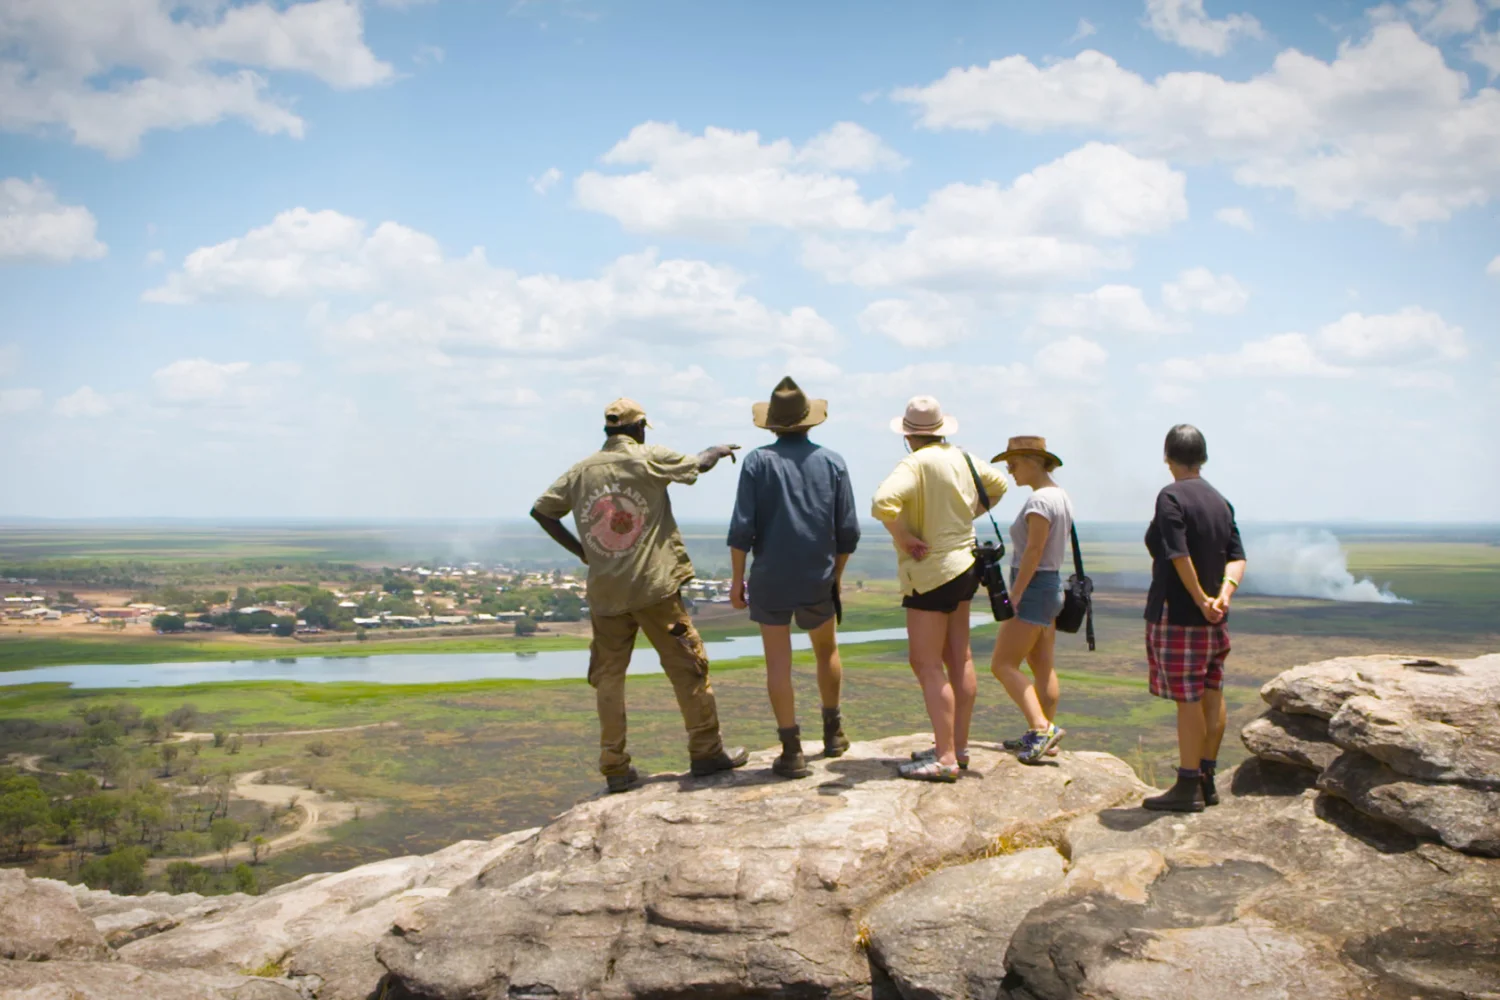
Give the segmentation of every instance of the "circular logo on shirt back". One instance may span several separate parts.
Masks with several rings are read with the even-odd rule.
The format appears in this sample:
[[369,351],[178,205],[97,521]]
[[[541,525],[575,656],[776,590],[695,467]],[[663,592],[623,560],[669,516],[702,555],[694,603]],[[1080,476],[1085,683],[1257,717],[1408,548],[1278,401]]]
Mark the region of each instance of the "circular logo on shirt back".
[[605,492],[591,500],[586,512],[587,538],[603,552],[614,554],[626,552],[635,545],[644,529],[648,512],[643,498],[631,491],[632,495],[622,492]]

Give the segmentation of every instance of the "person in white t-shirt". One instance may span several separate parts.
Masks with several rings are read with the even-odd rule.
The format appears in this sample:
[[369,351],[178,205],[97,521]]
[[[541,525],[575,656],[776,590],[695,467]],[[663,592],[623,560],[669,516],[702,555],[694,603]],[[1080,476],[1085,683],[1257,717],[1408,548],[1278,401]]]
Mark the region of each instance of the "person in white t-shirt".
[[[1045,437],[1010,437],[1006,451],[991,459],[995,465],[1003,461],[1016,484],[1032,490],[1011,528],[1011,598],[1016,616],[1001,623],[992,658],[992,672],[1025,716],[1029,730],[1019,739],[1003,741],[1022,763],[1035,764],[1055,749],[1064,732],[1054,723],[1060,691],[1054,665],[1055,621],[1064,603],[1062,570],[1074,517],[1070,498],[1053,480],[1051,474],[1063,462],[1046,448]],[[1032,678],[1020,670],[1023,660],[1031,667]]]

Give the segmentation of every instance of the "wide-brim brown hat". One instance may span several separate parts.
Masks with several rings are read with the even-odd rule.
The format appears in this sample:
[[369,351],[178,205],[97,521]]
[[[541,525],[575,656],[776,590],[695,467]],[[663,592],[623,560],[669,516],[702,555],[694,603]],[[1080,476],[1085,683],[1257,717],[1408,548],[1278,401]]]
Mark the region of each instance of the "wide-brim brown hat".
[[755,425],[760,428],[783,433],[807,430],[824,422],[827,418],[828,403],[824,399],[809,399],[790,376],[783,378],[775,388],[769,402],[757,402],[752,404],[752,418]]
[[1063,465],[1062,460],[1047,449],[1046,438],[1039,436],[1017,436],[1009,438],[1006,450],[990,459],[992,463],[1000,463],[1014,457],[1025,455],[1048,458],[1057,468]]
[[905,436],[946,436],[957,431],[959,422],[954,417],[944,414],[940,405],[936,399],[930,396],[915,396],[908,402],[904,415],[893,419],[890,424],[892,431]]

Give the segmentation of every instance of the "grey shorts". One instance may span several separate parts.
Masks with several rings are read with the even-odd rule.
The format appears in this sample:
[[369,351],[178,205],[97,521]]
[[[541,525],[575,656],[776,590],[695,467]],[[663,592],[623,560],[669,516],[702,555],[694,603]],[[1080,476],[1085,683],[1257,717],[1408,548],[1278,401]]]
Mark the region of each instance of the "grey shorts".
[[[1017,618],[1029,624],[1043,626],[1051,626],[1063,608],[1064,596],[1060,572],[1038,570],[1034,574],[1019,604],[1015,609]],[[1013,592],[1017,570],[1012,567],[1011,586]]]
[[799,628],[810,631],[819,627],[835,617],[835,609],[831,599],[793,609],[779,610],[770,610],[751,604],[749,608],[749,616],[752,621],[760,624],[776,626],[788,626],[794,619]]

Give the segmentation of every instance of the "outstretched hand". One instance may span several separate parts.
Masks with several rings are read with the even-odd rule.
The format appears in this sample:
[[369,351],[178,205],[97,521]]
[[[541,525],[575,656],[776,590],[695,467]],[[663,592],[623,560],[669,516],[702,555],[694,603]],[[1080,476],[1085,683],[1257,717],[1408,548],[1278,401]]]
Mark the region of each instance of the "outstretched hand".
[[728,457],[732,463],[737,463],[735,452],[742,447],[737,444],[724,444],[715,446],[715,450],[719,453],[719,458]]

